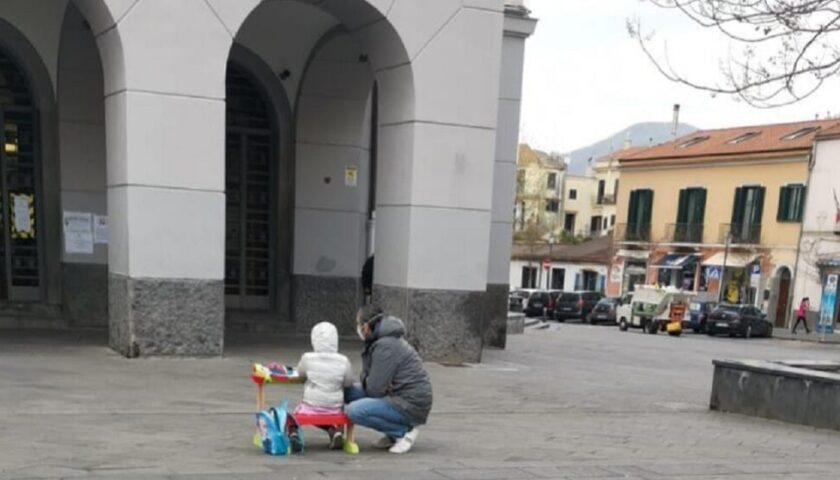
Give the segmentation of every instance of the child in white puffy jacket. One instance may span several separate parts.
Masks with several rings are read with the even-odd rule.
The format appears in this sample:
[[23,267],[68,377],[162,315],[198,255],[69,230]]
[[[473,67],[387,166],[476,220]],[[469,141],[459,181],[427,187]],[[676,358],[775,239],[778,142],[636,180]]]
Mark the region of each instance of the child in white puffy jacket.
[[[311,331],[311,340],[313,351],[304,354],[297,365],[297,369],[300,375],[305,378],[303,401],[295,409],[293,414],[310,415],[330,415],[342,412],[344,403],[344,388],[354,385],[354,378],[351,364],[347,357],[342,354],[338,353],[338,333],[336,328],[332,323],[324,322],[315,325]],[[338,449],[342,447],[343,439],[339,428],[333,427],[329,429],[331,449]]]

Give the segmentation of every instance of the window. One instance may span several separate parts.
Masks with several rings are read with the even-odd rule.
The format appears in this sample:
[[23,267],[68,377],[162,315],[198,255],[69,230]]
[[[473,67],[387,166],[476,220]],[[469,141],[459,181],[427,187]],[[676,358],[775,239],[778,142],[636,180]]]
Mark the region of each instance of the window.
[[785,141],[797,139],[814,132],[818,130],[818,127],[806,127],[798,130],[782,137],[781,140]]
[[605,189],[605,180],[599,180],[598,185],[597,200],[597,204],[600,204],[599,205],[604,203]]
[[751,131],[738,136],[733,139],[728,141],[727,144],[738,144],[750,139],[760,134],[760,132],[755,131]]
[[570,200],[574,200],[577,199],[577,190],[575,189],[570,189],[569,194],[569,198]]
[[537,270],[538,267],[532,266],[522,266],[522,277],[521,288],[536,288]]
[[570,234],[574,234],[576,215],[567,213],[564,218],[564,231]]
[[556,190],[557,186],[557,174],[555,173],[549,173],[547,179],[547,189],[552,190]]
[[519,231],[524,230],[525,226],[525,201],[521,201],[516,203],[514,213],[514,218],[515,228]]
[[607,230],[609,227],[609,218],[605,216],[603,219],[603,230]]
[[674,241],[679,242],[686,242],[697,243],[702,242],[706,200],[706,189],[702,188],[690,188],[679,191],[678,211],[674,233]]
[[616,215],[611,215],[610,220],[611,226],[615,226],[616,222]]
[[799,184],[781,187],[780,192],[779,204],[777,216],[777,220],[781,222],[801,222],[803,214],[806,189],[804,185]]
[[763,212],[765,192],[766,188],[758,186],[749,186],[736,188],[730,231],[731,237],[731,241],[735,243],[747,243],[754,244],[760,242],[761,225]]
[[679,145],[678,144],[678,148],[687,148],[695,145],[705,141],[709,139],[709,136],[696,136],[686,141]]
[[545,209],[547,212],[551,212],[556,213],[559,211],[559,201],[556,199],[550,199],[546,200],[546,205]]
[[597,233],[601,231],[602,220],[602,216],[593,216],[591,219],[590,227],[590,231],[593,233]]
[[650,228],[652,216],[653,198],[653,191],[648,189],[631,190],[630,194],[626,235],[626,240],[633,241],[647,241],[650,237]]
[[561,290],[564,288],[565,278],[565,270],[560,268],[553,268],[551,276],[551,289],[556,290]]
[[619,179],[616,179],[614,183],[613,198],[616,199],[617,199],[619,190]]

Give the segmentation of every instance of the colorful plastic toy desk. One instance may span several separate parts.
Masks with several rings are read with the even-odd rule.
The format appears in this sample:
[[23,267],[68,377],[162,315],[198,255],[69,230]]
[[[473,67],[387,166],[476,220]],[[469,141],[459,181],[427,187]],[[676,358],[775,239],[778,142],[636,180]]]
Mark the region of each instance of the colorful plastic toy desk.
[[[265,393],[265,384],[301,384],[305,383],[305,378],[300,376],[292,367],[273,364],[267,366],[259,364],[253,364],[251,379],[257,386],[257,396],[256,403],[257,411],[265,410],[266,406]],[[359,453],[359,448],[354,439],[354,427],[351,421],[344,413],[334,415],[295,415],[294,417],[300,426],[314,426],[323,427],[338,426],[342,427],[344,440],[343,449],[346,453],[355,454]]]

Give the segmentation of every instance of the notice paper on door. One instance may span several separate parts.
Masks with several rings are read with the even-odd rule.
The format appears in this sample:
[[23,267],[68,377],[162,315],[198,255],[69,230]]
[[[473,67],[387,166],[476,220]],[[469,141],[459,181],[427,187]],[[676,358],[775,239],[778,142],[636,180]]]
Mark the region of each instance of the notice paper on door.
[[26,238],[33,235],[33,223],[31,213],[32,196],[24,194],[12,194],[13,206],[13,214],[14,238]]
[[94,244],[108,244],[108,217],[103,215],[94,215],[93,218],[94,240]]
[[74,212],[64,211],[63,225],[65,244],[65,252],[69,254],[93,254],[94,250],[93,223],[93,217],[91,213]]

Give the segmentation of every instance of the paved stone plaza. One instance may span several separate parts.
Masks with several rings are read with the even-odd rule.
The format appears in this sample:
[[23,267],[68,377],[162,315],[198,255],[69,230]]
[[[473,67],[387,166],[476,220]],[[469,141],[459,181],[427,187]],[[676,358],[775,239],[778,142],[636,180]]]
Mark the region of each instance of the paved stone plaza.
[[[254,395],[247,374],[251,361],[273,359],[293,363],[309,342],[304,338],[253,342],[228,340],[226,359],[206,360],[163,359],[127,360],[108,350],[100,334],[73,333],[43,337],[5,332],[0,335],[0,479],[111,478],[122,480],[159,479],[381,479],[695,479],[834,479],[840,471],[840,433],[712,412],[707,410],[712,374],[711,358],[800,359],[838,359],[839,347],[781,340],[736,340],[689,335],[678,338],[619,332],[616,328],[553,324],[551,328],[509,338],[507,351],[487,351],[482,365],[461,367],[429,364],[435,390],[435,409],[413,452],[401,457],[372,450],[368,444],[377,437],[371,431],[360,432],[361,454],[356,457],[326,450],[326,437],[307,429],[309,452],[290,458],[265,456],[250,445]],[[300,397],[300,387],[273,387],[270,399]],[[358,368],[358,343],[344,342],[343,347]]]

